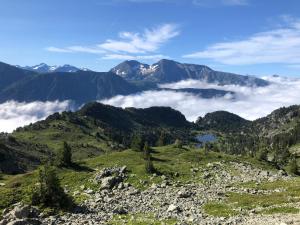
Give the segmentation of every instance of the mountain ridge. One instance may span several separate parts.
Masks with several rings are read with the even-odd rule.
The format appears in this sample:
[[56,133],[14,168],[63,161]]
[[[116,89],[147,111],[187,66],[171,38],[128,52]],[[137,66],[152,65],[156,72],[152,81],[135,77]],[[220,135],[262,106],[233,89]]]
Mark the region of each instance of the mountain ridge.
[[78,71],[74,73],[59,72],[40,74],[36,74],[32,76],[28,76],[0,91],[0,102],[4,102],[8,100],[25,101],[25,102],[36,101],[72,100],[79,104],[85,103],[90,101],[108,98],[118,95],[126,95],[138,92],[138,88],[119,77],[113,74],[107,73]]
[[122,77],[127,80],[132,81],[145,81],[159,83],[168,83],[180,81],[180,80],[193,79],[204,81],[208,83],[216,83],[220,85],[230,85],[228,84],[247,86],[265,86],[270,85],[268,81],[252,76],[245,76],[236,74],[217,71],[212,69],[207,66],[194,64],[182,63],[177,62],[172,60],[163,59],[151,65],[150,65],[139,62],[135,60],[128,60],[121,63],[115,67],[110,70],[112,72]]
[[16,67],[27,70],[39,73],[44,73],[61,72],[68,72],[72,73],[77,72],[80,70],[85,71],[92,71],[86,68],[80,68],[67,64],[65,64],[61,66],[51,66],[45,63],[41,63],[34,66],[19,66],[17,65]]

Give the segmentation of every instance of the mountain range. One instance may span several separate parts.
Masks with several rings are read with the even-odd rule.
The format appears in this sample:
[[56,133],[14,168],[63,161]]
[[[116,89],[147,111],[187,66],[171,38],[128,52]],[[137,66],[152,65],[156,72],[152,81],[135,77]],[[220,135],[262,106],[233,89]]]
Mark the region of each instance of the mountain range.
[[23,66],[25,67],[20,66],[16,66],[16,67],[27,70],[32,71],[39,73],[43,73],[60,72],[69,72],[71,73],[76,72],[80,70],[85,71],[92,71],[86,68],[78,68],[74,66],[67,64],[66,64],[62,66],[50,66],[44,63],[42,63],[34,66]]
[[191,64],[184,64],[170,60],[163,59],[152,65],[143,64],[136,61],[126,61],[113,68],[108,72],[96,72],[85,69],[79,69],[73,66],[68,65],[60,66],[49,66],[43,63],[39,65],[31,67],[18,67],[9,65],[4,63],[0,63],[0,102],[4,102],[10,100],[23,101],[27,102],[34,101],[71,100],[76,103],[80,104],[112,97],[118,95],[128,95],[138,93],[147,90],[160,90],[180,92],[185,92],[191,94],[198,95],[204,98],[210,98],[223,96],[227,94],[235,94],[226,90],[186,88],[184,89],[160,88],[159,84],[175,82],[188,79],[194,79],[209,83],[224,85],[259,86],[264,86],[269,85],[268,81],[255,77],[215,71],[206,66]]

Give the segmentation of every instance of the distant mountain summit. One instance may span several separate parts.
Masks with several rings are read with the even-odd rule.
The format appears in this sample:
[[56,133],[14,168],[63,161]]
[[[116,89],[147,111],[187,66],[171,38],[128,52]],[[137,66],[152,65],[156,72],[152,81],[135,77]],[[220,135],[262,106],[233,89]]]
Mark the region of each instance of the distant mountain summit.
[[231,73],[216,71],[206,66],[193,64],[180,63],[172,60],[163,59],[151,65],[141,63],[137,61],[133,60],[126,61],[122,63],[111,69],[111,73],[112,72],[121,77],[127,80],[134,81],[147,81],[151,82],[160,83],[176,82],[182,80],[190,79],[194,79],[204,81],[210,83],[216,83],[220,85],[227,85],[234,84],[232,85],[253,86],[266,86],[270,83],[265,80],[251,76],[245,76]]
[[62,66],[52,66],[45,64],[47,63],[42,63],[34,66],[24,66],[26,67],[16,66],[18,67],[26,70],[33,71],[39,73],[44,73],[61,72],[68,72],[72,73],[76,72],[80,70],[85,71],[92,71],[86,68],[78,68],[74,66],[67,64],[66,64]]

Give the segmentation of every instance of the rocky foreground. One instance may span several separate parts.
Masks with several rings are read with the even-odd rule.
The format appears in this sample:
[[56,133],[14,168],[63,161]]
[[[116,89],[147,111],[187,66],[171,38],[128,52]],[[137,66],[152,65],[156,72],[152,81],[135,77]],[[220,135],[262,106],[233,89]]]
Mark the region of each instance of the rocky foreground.
[[[284,191],[279,189],[267,190],[260,190],[256,188],[244,188],[234,184],[254,181],[257,184],[265,181],[272,182],[279,180],[290,180],[294,178],[286,174],[282,171],[271,172],[255,168],[249,164],[232,162],[228,165],[224,166],[222,162],[208,163],[205,167],[197,168],[190,168],[191,177],[196,178],[185,182],[173,181],[165,176],[161,176],[162,182],[158,184],[154,183],[150,184],[145,190],[140,190],[125,182],[128,177],[136,175],[131,173],[124,167],[105,168],[97,172],[93,180],[99,187],[97,191],[80,186],[78,191],[68,194],[86,196],[86,200],[72,212],[54,216],[47,217],[34,208],[20,204],[16,204],[14,209],[10,211],[6,210],[0,225],[21,225],[50,224],[54,225],[63,224],[75,225],[84,224],[126,224],[130,221],[138,221],[135,216],[140,215],[143,220],[144,224],[152,224],[155,222],[159,224],[250,224],[276,224],[280,225],[289,224],[300,224],[300,214],[285,214],[263,215],[257,212],[261,210],[259,207],[249,210],[242,208],[235,209],[238,213],[235,215],[224,217],[215,217],[206,213],[202,206],[209,202],[222,202],[227,196],[229,192],[255,195],[266,194]],[[288,203],[284,206],[292,205],[294,207],[300,207],[299,203]],[[154,179],[158,175],[152,175]],[[234,168],[234,176],[232,173]],[[141,180],[141,183],[146,182]]]

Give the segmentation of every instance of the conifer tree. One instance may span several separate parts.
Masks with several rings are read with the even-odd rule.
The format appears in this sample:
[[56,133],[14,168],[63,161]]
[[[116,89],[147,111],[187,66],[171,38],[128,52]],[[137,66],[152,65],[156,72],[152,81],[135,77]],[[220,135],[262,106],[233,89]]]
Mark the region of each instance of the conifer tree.
[[63,143],[63,148],[58,151],[57,158],[57,163],[55,163],[59,166],[68,166],[72,165],[72,151],[70,145],[66,142]]
[[72,200],[72,199],[65,194],[63,189],[60,184],[59,180],[57,176],[55,168],[47,165],[45,165],[40,168],[38,172],[39,180],[38,185],[34,191],[33,192],[32,198],[31,200],[33,205],[42,205],[45,207],[64,208],[68,208],[72,206],[73,205]]
[[158,146],[162,146],[166,145],[167,141],[167,136],[165,132],[161,132],[160,136],[157,143]]
[[155,169],[153,163],[151,159],[151,154],[150,156],[149,154],[145,160],[145,167],[146,173],[149,173],[150,174],[155,172]]
[[148,159],[149,156],[151,156],[151,152],[150,148],[148,144],[148,142],[145,142],[143,150],[144,158],[145,160]]
[[135,151],[140,151],[140,153],[143,149],[143,143],[142,139],[140,135],[134,135],[131,142],[131,149]]

